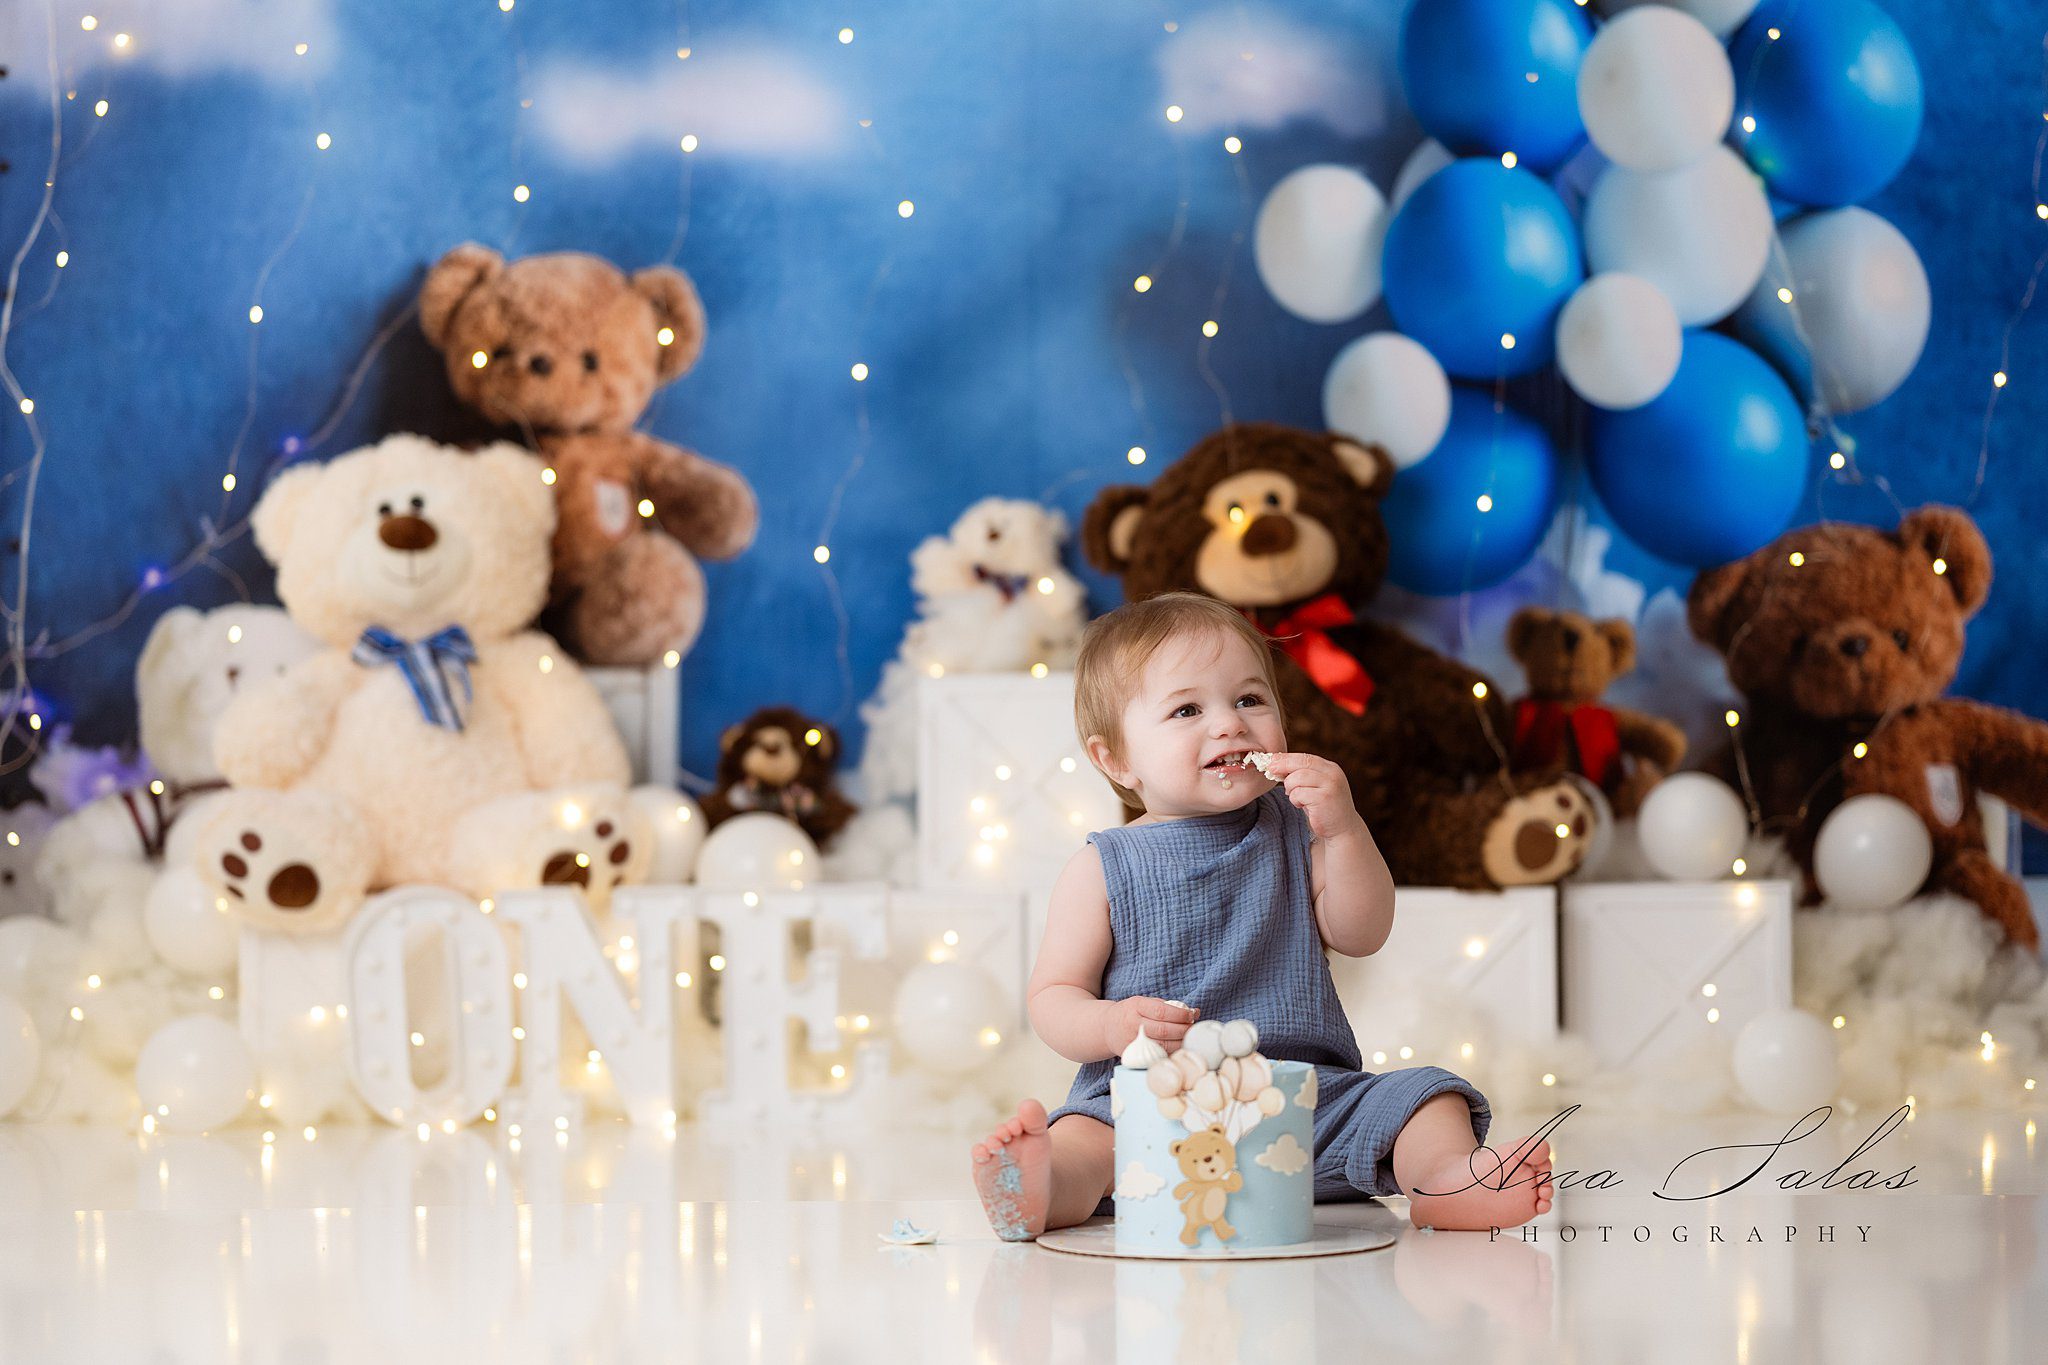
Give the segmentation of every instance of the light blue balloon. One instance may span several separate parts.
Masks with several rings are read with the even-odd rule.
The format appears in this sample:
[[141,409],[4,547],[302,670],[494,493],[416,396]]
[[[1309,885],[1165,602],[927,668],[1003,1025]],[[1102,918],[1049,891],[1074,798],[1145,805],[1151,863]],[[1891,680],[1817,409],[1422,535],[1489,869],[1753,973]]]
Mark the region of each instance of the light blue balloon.
[[[1776,195],[1811,205],[1841,205],[1865,200],[1893,179],[1913,152],[1923,117],[1922,79],[1907,38],[1890,16],[1868,0],[1764,0],[1730,42],[1730,58],[1737,84],[1733,140]],[[1745,131],[1745,120],[1754,120],[1754,131]]]
[[1428,348],[1451,375],[1484,380],[1533,373],[1552,362],[1556,315],[1586,275],[1577,231],[1561,200],[1548,184],[1526,170],[1505,168],[1496,159],[1460,159],[1432,175],[1407,198],[1388,226],[1382,254],[1383,296],[1400,329]]
[[1622,530],[1647,551],[1674,563],[1704,568],[1737,559],[1763,546],[1789,527],[1806,487],[1808,442],[1801,411],[1785,381],[1759,355],[1717,332],[1687,331],[1678,371],[1664,393],[1639,409],[1591,412],[1590,474],[1599,498]]
[[1389,577],[1400,586],[1419,593],[1445,596],[1492,587],[1526,564],[1545,535],[1554,514],[1558,479],[1556,450],[1541,425],[1505,406],[1497,412],[1491,395],[1454,386],[1447,432],[1426,457],[1396,474],[1382,508],[1390,543]]
[[1586,138],[1577,100],[1577,72],[1593,32],[1588,18],[1571,0],[1414,0],[1403,21],[1397,60],[1409,103],[1422,127],[1459,155],[1515,153],[1522,165],[1545,173],[1560,164]]

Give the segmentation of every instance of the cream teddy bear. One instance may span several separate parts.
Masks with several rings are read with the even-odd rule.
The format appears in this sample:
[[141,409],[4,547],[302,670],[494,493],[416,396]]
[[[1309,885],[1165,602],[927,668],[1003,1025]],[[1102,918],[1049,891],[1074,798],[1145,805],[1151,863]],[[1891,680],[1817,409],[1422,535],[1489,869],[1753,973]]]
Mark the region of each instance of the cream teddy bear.
[[945,535],[929,537],[912,552],[912,582],[920,615],[906,627],[896,658],[886,664],[877,692],[860,710],[868,731],[860,770],[865,797],[877,802],[910,795],[917,784],[917,689],[922,679],[959,673],[1027,671],[1037,664],[1061,670],[1074,662],[1086,619],[1085,593],[1061,564],[1061,550],[1068,528],[1059,511],[1022,499],[986,498],[968,508]]
[[598,692],[553,640],[525,628],[546,601],[555,503],[529,453],[503,443],[469,455],[414,436],[395,436],[320,466],[301,466],[280,476],[259,501],[251,520],[258,548],[277,566],[277,591],[289,614],[323,646],[280,678],[237,697],[216,727],[215,757],[232,787],[196,834],[195,867],[243,919],[260,927],[314,932],[342,922],[369,891],[403,883],[440,883],[478,895],[543,883],[581,886],[600,904],[618,883],[640,879],[650,850],[626,796],[628,757]]

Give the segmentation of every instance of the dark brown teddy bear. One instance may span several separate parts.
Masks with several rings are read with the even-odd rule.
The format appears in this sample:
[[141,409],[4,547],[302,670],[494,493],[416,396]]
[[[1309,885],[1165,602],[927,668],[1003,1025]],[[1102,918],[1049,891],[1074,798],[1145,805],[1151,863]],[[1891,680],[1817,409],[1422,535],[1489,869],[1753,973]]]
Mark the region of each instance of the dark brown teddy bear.
[[1389,543],[1379,506],[1395,475],[1385,451],[1340,437],[1269,424],[1239,424],[1210,435],[1165,470],[1151,487],[1105,488],[1086,511],[1083,550],[1097,568],[1121,576],[1128,601],[1178,589],[1203,592],[1232,604],[1275,640],[1279,692],[1291,748],[1329,758],[1344,770],[1357,803],[1399,883],[1480,889],[1555,881],[1577,868],[1595,819],[1588,799],[1553,768],[1541,775],[1511,777],[1507,763],[1511,721],[1502,694],[1482,675],[1421,645],[1400,631],[1357,615],[1384,579]]
[[836,730],[790,707],[773,706],[759,709],[745,720],[727,728],[720,740],[721,753],[716,772],[718,787],[702,804],[709,825],[713,827],[737,814],[756,810],[781,815],[796,822],[822,849],[859,810],[837,790],[834,772],[841,745]]
[[428,341],[443,351],[455,395],[492,422],[519,428],[541,458],[559,506],[550,601],[542,625],[578,658],[591,664],[641,666],[687,651],[703,624],[707,589],[697,559],[731,559],[749,545],[759,522],[754,492],[738,472],[634,430],[655,389],[681,376],[697,360],[705,330],[704,312],[688,276],[669,266],[641,270],[629,278],[605,260],[578,253],[544,254],[509,264],[489,248],[469,243],[450,251],[429,272],[420,295],[421,324]]
[[1513,706],[1512,764],[1520,772],[1559,764],[1593,782],[1606,796],[1617,818],[1634,816],[1650,789],[1682,761],[1687,747],[1683,732],[1670,722],[1627,709],[1599,704],[1609,684],[1635,669],[1636,643],[1633,628],[1623,619],[1592,620],[1580,614],[1527,607],[1518,612],[1508,625],[1507,646],[1525,670],[1530,693]]
[[1766,831],[1783,835],[1807,876],[1807,900],[1818,897],[1811,878],[1813,844],[1827,816],[1847,797],[1874,792],[1898,797],[1921,815],[1933,840],[1934,859],[1926,890],[1951,892],[1975,902],[2017,943],[2034,948],[2040,938],[2023,889],[1988,858],[1976,795],[1991,792],[2037,823],[2048,822],[2048,725],[2003,709],[1940,695],[1954,677],[1964,644],[1964,625],[1987,597],[1993,569],[1988,548],[1973,520],[1957,509],[1928,505],[1906,515],[1895,533],[1833,522],[1795,530],[1746,558],[1700,574],[1689,594],[1689,619],[1693,633],[1725,654],[1730,678],[1747,699],[1731,743],[1713,756],[1708,768],[1752,795]]

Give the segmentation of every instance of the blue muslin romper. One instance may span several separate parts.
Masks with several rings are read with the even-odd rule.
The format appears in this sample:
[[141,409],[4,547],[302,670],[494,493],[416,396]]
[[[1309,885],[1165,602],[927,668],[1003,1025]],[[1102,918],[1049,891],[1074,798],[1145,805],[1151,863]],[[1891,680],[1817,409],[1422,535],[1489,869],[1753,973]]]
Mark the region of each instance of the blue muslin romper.
[[[1483,1143],[1491,1118],[1488,1101],[1475,1087],[1450,1071],[1431,1065],[1367,1074],[1330,974],[1313,912],[1308,818],[1276,787],[1237,811],[1097,831],[1089,836],[1099,852],[1106,880],[1113,942],[1100,994],[1105,1001],[1140,996],[1182,1001],[1210,1020],[1250,1019],[1259,1031],[1259,1050],[1270,1058],[1315,1064],[1320,1098],[1314,1115],[1316,1199],[1327,1201],[1400,1193],[1391,1158],[1396,1135],[1420,1104],[1439,1093],[1458,1092],[1470,1102],[1475,1140]],[[1112,1124],[1109,1091],[1115,1058],[1083,1064],[1065,1104],[1050,1117],[1082,1114]]]

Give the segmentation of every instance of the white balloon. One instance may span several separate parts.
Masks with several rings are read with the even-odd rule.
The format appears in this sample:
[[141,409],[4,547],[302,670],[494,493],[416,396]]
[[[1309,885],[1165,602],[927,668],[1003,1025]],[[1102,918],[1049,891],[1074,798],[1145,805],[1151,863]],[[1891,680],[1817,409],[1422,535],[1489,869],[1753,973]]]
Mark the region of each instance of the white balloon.
[[166,963],[189,976],[217,979],[235,968],[238,959],[239,933],[238,923],[220,906],[219,901],[193,870],[169,867],[153,883],[143,909],[143,927],[151,945]]
[[1433,174],[1457,159],[1449,149],[1434,139],[1426,139],[1409,156],[1398,173],[1393,188],[1390,212],[1397,210],[1414,191]]
[[1638,407],[1661,395],[1677,371],[1684,334],[1670,301],[1654,284],[1635,276],[1613,272],[1594,276],[1577,288],[1560,313],[1556,330],[1558,364],[1565,380],[1589,404],[1614,411]]
[[795,889],[821,876],[819,850],[799,826],[784,817],[764,812],[747,812],[724,821],[707,835],[697,857],[696,880],[700,886],[721,891],[757,891]]
[[1644,857],[1659,874],[1671,880],[1692,881],[1715,880],[1732,875],[1733,861],[1742,854],[1750,830],[1747,811],[1739,795],[1722,780],[1703,773],[1683,772],[1667,776],[1653,788],[1640,809],[1636,826]]
[[1646,278],[1669,298],[1683,326],[1702,326],[1723,318],[1745,300],[1763,273],[1775,224],[1761,181],[1734,150],[1722,144],[1683,168],[1664,172],[1641,172],[1614,165],[1594,185],[1585,207],[1584,228],[1589,265],[1594,273],[1621,272]]
[[1897,906],[1915,895],[1925,882],[1932,864],[1932,842],[1923,820],[1904,802],[1890,795],[1872,793],[1852,797],[1834,810],[1822,824],[1813,850],[1814,878],[1824,898],[1834,907],[1852,911],[1882,910]]
[[1748,18],[1760,0],[1599,0],[1598,8],[1606,15],[1616,15],[1641,6],[1666,6],[1691,15],[1700,22],[1718,39],[1724,41]]
[[1662,5],[1638,8],[1601,26],[1582,59],[1577,82],[1578,105],[1590,139],[1614,163],[1641,171],[1670,171],[1691,163],[1718,143],[1727,130],[1734,106],[1734,81],[1725,48],[1695,17]]
[[35,1083],[40,1063],[40,1042],[37,1028],[26,1010],[9,995],[0,994],[0,1118],[4,1118],[21,1104]]
[[195,1014],[164,1025],[146,1041],[136,1062],[136,1087],[145,1114],[155,1114],[159,1126],[171,1132],[203,1132],[225,1125],[240,1115],[254,1092],[255,1072],[249,1051],[239,1032],[223,1019]]
[[[1858,206],[1805,214],[1780,228],[1783,256],[1774,253],[1763,279],[1735,317],[1740,334],[1793,378],[1803,396],[1812,397],[1816,374],[1827,406],[1837,413],[1855,412],[1874,405],[1896,390],[1920,359],[1929,330],[1932,297],[1924,265],[1911,243],[1887,220]],[[1780,288],[1793,294],[1790,304],[1779,298]]]
[[961,1076],[980,1067],[1000,1043],[999,1005],[1003,992],[998,982],[983,968],[960,960],[921,963],[904,975],[893,1000],[894,1043],[914,1061],[932,1072]]
[[1388,215],[1386,198],[1363,174],[1349,167],[1313,164],[1290,173],[1271,189],[1260,209],[1254,227],[1254,258],[1259,274],[1277,301],[1291,312],[1311,322],[1334,323],[1357,317],[1377,302],[1381,292],[1381,252]]
[[1835,1096],[1838,1073],[1837,1045],[1830,1027],[1811,1013],[1793,1008],[1779,1008],[1757,1015],[1739,1032],[1732,1051],[1732,1068],[1739,1086],[1752,1103],[1763,1110],[1804,1112],[1830,1102]]
[[708,830],[700,805],[685,793],[660,785],[641,785],[629,791],[629,802],[647,823],[653,840],[653,858],[646,880],[652,884],[676,884],[691,881]]
[[1436,447],[1449,423],[1451,388],[1442,366],[1425,347],[1399,332],[1378,332],[1361,337],[1348,344],[1332,361],[1323,386],[1323,414],[1327,428],[1385,448],[1398,469],[1415,464]]

